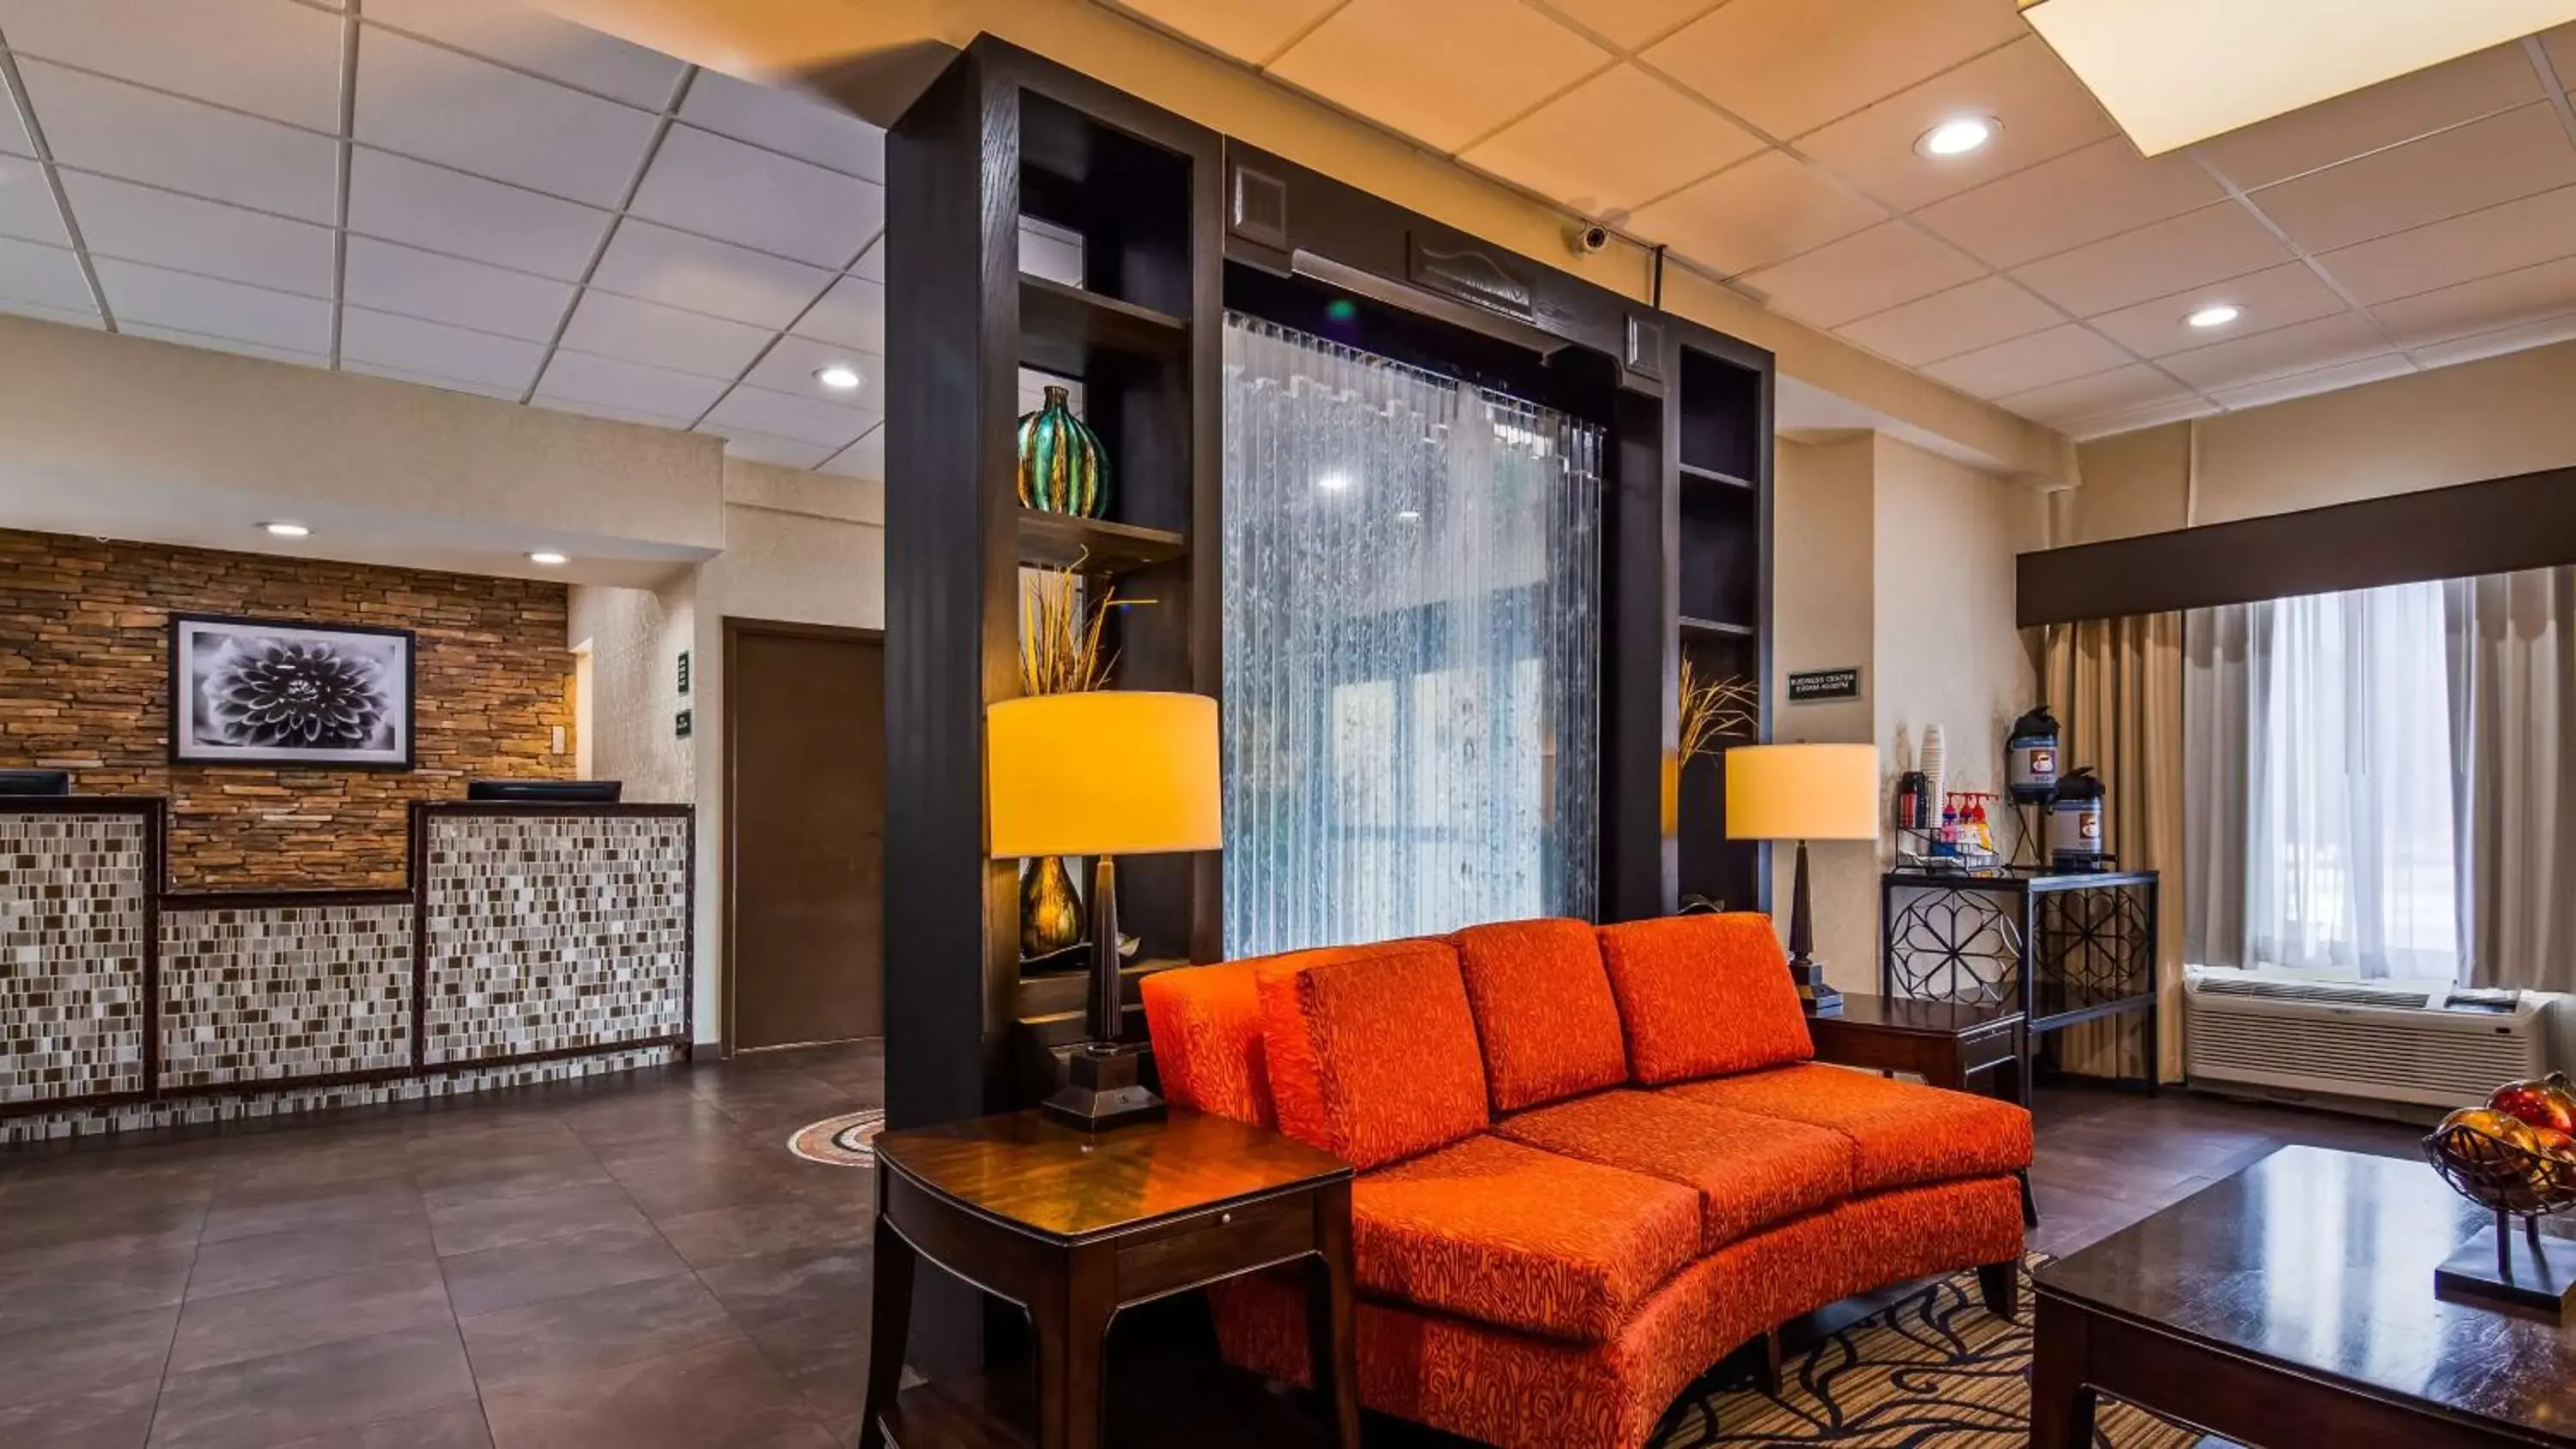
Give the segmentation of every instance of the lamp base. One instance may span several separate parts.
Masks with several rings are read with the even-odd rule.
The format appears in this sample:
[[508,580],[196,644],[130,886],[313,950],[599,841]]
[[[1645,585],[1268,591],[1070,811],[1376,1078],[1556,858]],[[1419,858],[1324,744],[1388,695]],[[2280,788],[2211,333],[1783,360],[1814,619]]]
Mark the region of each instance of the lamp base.
[[1075,1047],[1068,1064],[1068,1082],[1041,1105],[1050,1116],[1085,1131],[1098,1131],[1131,1123],[1163,1119],[1168,1113],[1167,1103],[1140,1082],[1141,1065],[1149,1048],[1141,1044],[1094,1042]]
[[1817,1016],[1837,1016],[1843,1008],[1843,995],[1825,980],[1823,968],[1811,960],[1793,960],[1789,965],[1789,973],[1806,1014]]

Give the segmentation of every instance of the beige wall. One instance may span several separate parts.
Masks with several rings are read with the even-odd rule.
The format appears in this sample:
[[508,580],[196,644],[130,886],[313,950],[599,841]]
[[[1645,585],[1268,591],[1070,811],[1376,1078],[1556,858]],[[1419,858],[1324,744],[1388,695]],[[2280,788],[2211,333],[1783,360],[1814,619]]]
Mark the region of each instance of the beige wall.
[[2052,542],[2064,545],[2234,520],[2576,465],[2576,343],[2566,343],[2228,414],[2088,442],[2078,449],[2080,484],[2057,499]]
[[[1876,694],[1874,540],[1875,440],[1871,433],[1856,433],[1827,442],[1803,443],[1780,439],[1775,456],[1774,595],[1773,739],[1783,742],[1867,743],[1876,739],[1873,711]],[[1816,955],[1833,983],[1846,989],[1866,989],[1875,956],[1875,854],[1868,842],[1818,842],[1809,847]],[[1785,682],[1788,672],[1860,665],[1864,695],[1859,700],[1787,704]],[[1774,848],[1774,918],[1786,934],[1795,847]]]

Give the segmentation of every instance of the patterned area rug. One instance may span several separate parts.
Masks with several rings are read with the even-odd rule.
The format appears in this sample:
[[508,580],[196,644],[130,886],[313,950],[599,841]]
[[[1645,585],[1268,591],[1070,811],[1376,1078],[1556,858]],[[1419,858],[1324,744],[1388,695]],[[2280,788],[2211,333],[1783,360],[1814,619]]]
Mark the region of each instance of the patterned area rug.
[[[1676,1408],[1655,1443],[1656,1449],[1716,1449],[1720,1446],[1831,1445],[1859,1449],[2018,1449],[2028,1444],[2029,1374],[2032,1350],[2027,1269],[2050,1261],[2044,1254],[2026,1259],[2021,1322],[2002,1321],[1983,1308],[1972,1271],[1917,1289],[1886,1309],[1826,1338],[1809,1356],[1786,1366],[1779,1397],[1746,1387],[1716,1391]],[[2188,1449],[2200,1436],[2124,1403],[2105,1399],[2096,1419],[2096,1449]]]
[[789,1148],[797,1157],[820,1163],[853,1166],[872,1166],[875,1160],[873,1142],[885,1127],[886,1112],[871,1109],[829,1118],[799,1129],[789,1138]]

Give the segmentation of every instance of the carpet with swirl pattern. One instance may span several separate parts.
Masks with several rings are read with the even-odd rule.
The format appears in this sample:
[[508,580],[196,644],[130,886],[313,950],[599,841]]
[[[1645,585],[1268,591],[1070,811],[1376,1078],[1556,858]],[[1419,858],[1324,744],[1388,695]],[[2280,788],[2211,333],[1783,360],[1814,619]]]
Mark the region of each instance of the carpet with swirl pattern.
[[[1724,1388],[1684,1400],[1667,1419],[1653,1449],[1729,1449],[1733,1446],[1829,1445],[1855,1449],[2015,1449],[2027,1444],[2032,1337],[2028,1323],[2030,1290],[2024,1278],[2021,1322],[2003,1321],[1984,1310],[1971,1272],[1913,1289],[1889,1307],[1823,1339],[1811,1352],[1786,1364],[1777,1397],[1749,1387]],[[2201,1437],[2128,1404],[2105,1400],[2097,1417],[2095,1449],[2187,1449]],[[2050,1261],[2033,1254],[2025,1268]]]

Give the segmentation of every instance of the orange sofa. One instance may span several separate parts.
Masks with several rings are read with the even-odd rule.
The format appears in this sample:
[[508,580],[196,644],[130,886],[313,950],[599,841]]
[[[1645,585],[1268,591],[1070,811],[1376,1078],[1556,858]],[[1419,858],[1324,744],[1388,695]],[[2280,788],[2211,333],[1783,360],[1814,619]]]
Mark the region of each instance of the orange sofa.
[[[1360,1391],[1366,1406],[1509,1449],[1631,1449],[1645,1442],[1677,1394],[1722,1357],[1794,1316],[1874,1287],[1972,1266],[1987,1267],[1991,1306],[2024,1247],[2020,1173],[2033,1151],[2029,1114],[2006,1103],[1819,1065],[1769,918],[1737,913],[1603,926],[1547,919],[1476,927],[1451,937],[1328,949],[1158,973],[1142,992],[1165,1092],[1176,1105],[1268,1124],[1352,1162]],[[1308,1380],[1301,1280],[1257,1274],[1210,1290],[1222,1351],[1230,1361],[1278,1380]]]

